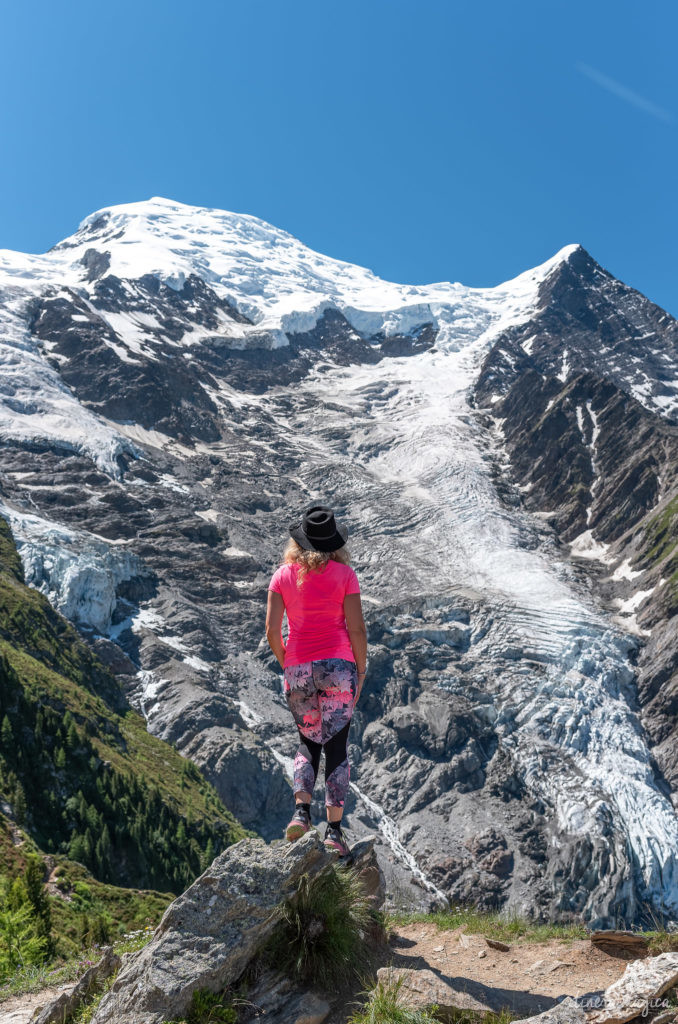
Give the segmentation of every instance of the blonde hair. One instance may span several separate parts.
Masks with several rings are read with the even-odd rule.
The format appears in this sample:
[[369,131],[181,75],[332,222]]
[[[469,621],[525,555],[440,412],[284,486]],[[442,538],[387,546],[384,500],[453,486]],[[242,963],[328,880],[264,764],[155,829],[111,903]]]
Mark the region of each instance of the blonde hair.
[[297,575],[297,587],[301,585],[307,574],[311,571],[321,571],[331,559],[345,565],[350,565],[350,554],[345,545],[340,549],[330,552],[325,552],[314,550],[308,550],[301,547],[296,540],[290,537],[283,554],[283,564],[299,564],[299,571]]

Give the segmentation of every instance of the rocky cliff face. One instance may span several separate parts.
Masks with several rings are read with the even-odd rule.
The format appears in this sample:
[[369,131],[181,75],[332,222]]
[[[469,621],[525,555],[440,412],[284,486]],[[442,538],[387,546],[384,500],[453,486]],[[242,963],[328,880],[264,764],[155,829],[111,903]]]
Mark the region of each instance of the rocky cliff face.
[[575,560],[586,568],[604,607],[616,621],[641,638],[635,661],[640,720],[648,735],[658,781],[675,805],[676,756],[675,691],[678,680],[678,648],[675,616],[678,604],[678,562],[676,518],[678,503],[678,420],[675,403],[678,338],[675,321],[663,311],[601,270],[585,253],[579,252],[541,287],[540,309],[529,326],[516,327],[497,340],[486,356],[474,390],[474,406],[488,411],[488,420],[500,432],[523,507],[547,517]]
[[43,256],[1,255],[0,292],[5,383],[0,414],[2,504],[31,581],[76,623],[120,675],[151,729],[198,763],[237,817],[269,839],[278,835],[290,811],[289,772],[296,743],[277,668],[262,638],[267,584],[286,539],[286,523],[311,499],[327,500],[347,523],[370,634],[370,674],[351,731],[352,788],[346,821],[357,836],[375,830],[392,897],[425,904],[460,899],[557,918],[575,915],[598,927],[636,921],[658,905],[678,918],[674,781],[676,436],[678,327],[670,316],[609,275],[579,246],[568,246],[546,263],[495,289],[469,289],[453,283],[413,288],[379,281],[371,272],[322,257],[262,221],[157,199],[93,213],[74,235]]

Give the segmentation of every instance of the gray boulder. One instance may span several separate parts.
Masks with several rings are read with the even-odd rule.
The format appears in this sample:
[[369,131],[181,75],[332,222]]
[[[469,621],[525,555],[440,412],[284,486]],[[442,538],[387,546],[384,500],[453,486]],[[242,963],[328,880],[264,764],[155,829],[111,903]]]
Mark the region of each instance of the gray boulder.
[[[158,1024],[186,1013],[194,990],[204,988],[216,993],[237,979],[275,929],[277,908],[284,899],[293,896],[303,875],[315,876],[337,859],[337,854],[327,850],[314,830],[292,844],[280,840],[268,845],[259,838],[244,839],[225,850],[189,888],[168,907],[148,944],[124,964],[108,993],[103,998],[92,1019],[93,1024]],[[383,894],[372,838],[357,845],[355,866],[370,883],[375,906],[380,904]]]
[[587,1019],[586,1013],[580,1002],[575,998],[569,996],[537,1015],[515,1021],[514,1024],[583,1024]]

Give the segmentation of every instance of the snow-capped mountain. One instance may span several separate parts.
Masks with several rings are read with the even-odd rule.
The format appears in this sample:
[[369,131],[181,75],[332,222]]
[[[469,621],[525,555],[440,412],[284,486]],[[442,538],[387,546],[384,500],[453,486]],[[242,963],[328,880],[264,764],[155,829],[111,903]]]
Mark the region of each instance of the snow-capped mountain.
[[262,638],[266,587],[286,538],[286,524],[310,499],[328,500],[347,523],[371,637],[370,676],[352,724],[352,801],[346,821],[356,833],[379,829],[383,864],[393,881],[422,901],[450,898],[600,924],[636,921],[659,907],[678,921],[678,838],[674,786],[678,785],[672,704],[678,661],[675,644],[678,405],[678,325],[669,315],[603,270],[579,245],[568,245],[545,263],[494,289],[446,283],[414,288],[381,281],[369,271],[316,254],[288,235],[255,218],[156,199],[97,211],[44,256],[0,252],[1,434],[2,512],[9,520],[30,580],[82,628],[121,677],[152,729],[198,763],[242,822],[275,836],[289,814],[289,765],[296,745],[276,666]]

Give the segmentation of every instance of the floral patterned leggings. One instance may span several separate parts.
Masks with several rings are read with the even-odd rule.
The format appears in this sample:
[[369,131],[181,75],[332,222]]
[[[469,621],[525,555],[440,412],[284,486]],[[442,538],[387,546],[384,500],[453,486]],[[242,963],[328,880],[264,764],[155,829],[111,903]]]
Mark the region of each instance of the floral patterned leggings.
[[347,753],[348,734],[357,692],[357,671],[355,662],[340,658],[329,658],[290,666],[284,669],[284,693],[298,729],[301,741],[294,760],[294,792],[304,791],[312,794],[318,773],[321,751],[325,750],[325,802],[327,806],[343,807],[348,790],[350,771]]

